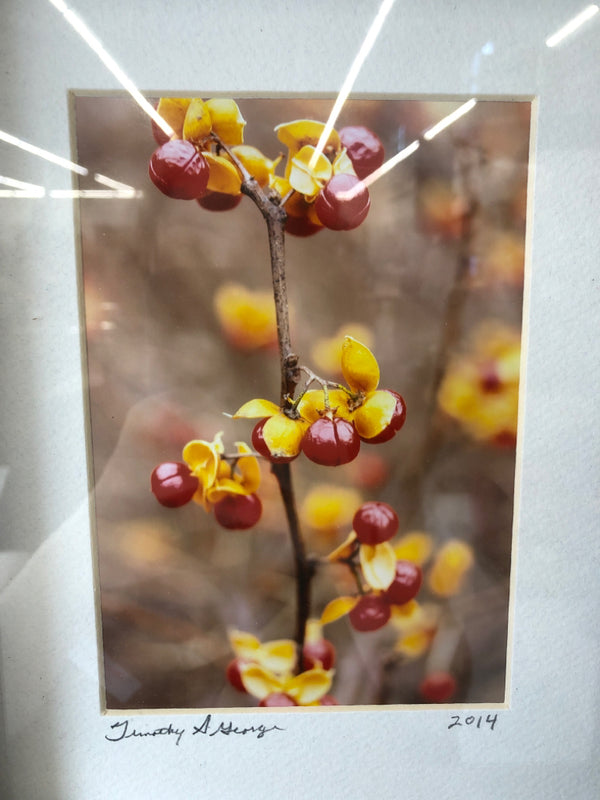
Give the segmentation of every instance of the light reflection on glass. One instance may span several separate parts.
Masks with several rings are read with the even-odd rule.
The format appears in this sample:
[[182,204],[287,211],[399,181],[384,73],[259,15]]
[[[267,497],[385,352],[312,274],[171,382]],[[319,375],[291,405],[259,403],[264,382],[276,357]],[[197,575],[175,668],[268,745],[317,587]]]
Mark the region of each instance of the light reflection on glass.
[[23,193],[30,197],[43,197],[45,194],[45,188],[42,186],[22,181],[4,176],[0,176],[0,184],[11,187],[14,190],[18,190],[18,191],[4,196],[23,196]]
[[467,113],[476,105],[477,101],[475,98],[472,98],[436,124],[423,133],[423,138],[428,141],[429,141],[461,117]]
[[320,154],[322,153],[341,110],[353,86],[357,76],[362,66],[373,46],[387,16],[396,0],[384,0],[374,20],[369,29],[344,81],[322,133],[314,153],[309,163],[309,168],[314,170]]
[[149,115],[164,132],[169,137],[173,136],[174,132],[170,125],[165,121],[139,91],[133,82],[125,73],[79,16],[69,9],[63,0],[48,0],[52,5],[60,11],[65,19],[96,54],[114,76],[129,93],[145,113]]
[[96,199],[108,199],[112,198],[121,199],[135,199],[143,196],[143,192],[134,189],[126,190],[108,190],[87,189],[81,190],[57,190],[49,190],[49,196],[54,199],[71,199],[75,198]]
[[598,5],[592,3],[552,35],[546,39],[545,45],[550,48],[555,46],[593,17],[600,10]]
[[399,163],[407,158],[411,155],[419,148],[420,144],[418,140],[416,140],[403,149],[363,179],[355,186],[348,190],[339,193],[339,199],[350,200],[360,192],[363,188],[367,187],[383,176]]
[[385,174],[399,163],[411,155],[419,148],[420,144],[418,140],[414,140],[411,144],[404,148],[374,171],[363,180],[363,185],[368,186]]
[[12,190],[0,190],[0,199],[5,198],[37,199],[42,199],[45,195],[45,189],[42,192],[30,190],[18,190],[14,189]]
[[98,173],[95,173],[94,176],[95,181],[108,187],[114,189],[121,191],[131,192],[135,191],[134,187],[124,183],[120,182],[108,177]]
[[38,156],[78,174],[85,176],[89,173],[87,169],[67,159],[52,153],[29,143],[4,131],[0,130],[0,140],[13,145],[21,149]]

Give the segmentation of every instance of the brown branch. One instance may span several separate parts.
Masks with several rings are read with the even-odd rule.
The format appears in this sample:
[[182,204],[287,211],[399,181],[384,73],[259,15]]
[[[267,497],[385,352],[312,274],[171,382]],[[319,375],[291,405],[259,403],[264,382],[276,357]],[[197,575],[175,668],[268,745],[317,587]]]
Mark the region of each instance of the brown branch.
[[272,471],[278,482],[281,495],[285,510],[293,548],[296,584],[296,612],[295,639],[297,647],[297,668],[300,673],[303,669],[303,651],[307,620],[310,615],[310,594],[311,582],[315,572],[316,562],[307,557],[300,529],[291,476],[290,463],[281,464],[272,464]]
[[[299,381],[298,357],[293,351],[291,343],[285,264],[284,229],[287,216],[278,193],[264,190],[229,149],[225,148],[239,170],[242,177],[241,191],[253,201],[260,211],[267,224],[274,301],[275,305],[281,376],[280,405],[284,412],[294,413],[292,401]],[[315,570],[315,562],[307,557],[303,539],[301,534],[289,463],[272,464],[272,472],[277,480],[288,523],[294,558],[296,586],[296,613],[295,638],[297,649],[297,671],[303,671],[303,653],[306,625],[310,612],[310,586]]]

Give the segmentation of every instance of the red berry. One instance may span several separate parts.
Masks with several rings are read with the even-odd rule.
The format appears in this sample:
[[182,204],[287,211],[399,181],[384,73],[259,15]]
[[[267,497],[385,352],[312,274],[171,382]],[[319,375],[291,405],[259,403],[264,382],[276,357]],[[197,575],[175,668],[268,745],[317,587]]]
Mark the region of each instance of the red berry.
[[324,417],[315,421],[308,429],[304,435],[301,447],[306,456],[315,463],[326,466],[337,466],[351,462],[358,455],[360,448],[360,438],[352,424],[339,417],[330,418]]
[[296,706],[298,705],[294,699],[287,694],[279,692],[275,692],[268,695],[261,700],[258,707],[273,707]]
[[315,202],[315,211],[320,221],[328,228],[334,230],[350,230],[359,226],[367,216],[370,205],[370,197],[367,189],[355,175],[341,173],[334,176],[319,193]]
[[368,128],[361,126],[348,126],[339,131],[341,143],[346,149],[358,178],[363,179],[383,164],[384,158],[384,147],[379,138]]
[[502,388],[502,382],[493,362],[491,363],[486,363],[480,367],[480,385],[481,389],[484,393],[493,394],[498,393]]
[[391,390],[386,390],[396,398],[396,404],[390,422],[385,429],[375,436],[370,438],[360,437],[365,443],[376,444],[385,442],[391,439],[403,426],[406,419],[406,406],[404,400],[401,395]]
[[264,440],[263,433],[263,429],[265,424],[269,418],[267,417],[258,422],[254,428],[252,434],[251,439],[254,449],[261,455],[272,463],[287,463],[295,459],[297,455],[289,457],[274,457],[271,453],[267,445]]
[[391,615],[391,610],[389,605],[381,595],[362,595],[354,607],[349,613],[350,624],[358,631],[363,632],[374,631],[384,626],[388,621]]
[[399,520],[397,515],[393,508],[386,503],[377,501],[370,501],[361,505],[353,517],[353,527],[358,539],[362,544],[375,545],[387,541],[393,537],[398,530]]
[[293,216],[288,214],[288,215],[285,225],[285,232],[300,237],[307,237],[316,234],[324,228],[312,222],[306,217],[301,217]]
[[233,687],[240,692],[247,693],[246,689],[242,682],[240,668],[245,665],[251,663],[250,661],[246,659],[236,658],[229,663],[226,669],[226,678]]
[[205,158],[198,152],[193,144],[184,140],[174,139],[165,143],[154,152],[150,160],[149,169],[150,178],[160,191],[172,198],[189,200],[198,198],[206,192],[209,175],[209,166]]
[[241,193],[237,195],[232,195],[220,192],[207,191],[206,194],[196,200],[204,209],[212,211],[226,211],[231,210],[238,206],[241,201],[243,196]]
[[162,505],[173,508],[182,506],[191,500],[199,485],[198,478],[193,475],[186,463],[176,462],[166,462],[157,466],[153,471],[151,477],[151,490]]
[[514,448],[516,445],[516,434],[511,431],[504,430],[495,435],[492,440],[492,443],[502,448]]
[[319,700],[319,705],[324,706],[329,706],[340,705],[336,698],[331,695],[325,695]]
[[319,661],[323,669],[328,670],[332,668],[335,662],[336,653],[333,644],[324,638],[313,642],[305,642],[303,649],[303,663],[305,669],[311,669],[317,666]]
[[400,560],[396,562],[396,573],[393,582],[383,594],[388,603],[396,605],[402,605],[413,599],[417,594],[421,586],[422,580],[422,572],[420,567],[412,562],[404,560]]
[[448,701],[455,694],[457,686],[455,678],[450,673],[443,671],[428,674],[419,686],[419,691],[422,697],[429,702],[438,703],[442,703]]
[[262,513],[262,505],[260,500],[257,495],[253,494],[245,495],[229,494],[222,500],[215,504],[214,509],[215,517],[218,523],[224,528],[234,530],[242,530],[252,528],[259,520]]

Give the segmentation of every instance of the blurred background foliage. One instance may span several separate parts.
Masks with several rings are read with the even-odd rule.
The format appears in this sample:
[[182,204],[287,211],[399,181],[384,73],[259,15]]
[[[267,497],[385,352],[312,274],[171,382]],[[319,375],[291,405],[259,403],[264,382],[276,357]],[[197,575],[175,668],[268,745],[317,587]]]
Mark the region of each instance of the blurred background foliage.
[[[345,617],[325,628],[338,653],[332,692],[341,704],[418,703],[421,677],[434,668],[449,669],[458,679],[457,702],[502,702],[504,697],[513,521],[513,501],[531,103],[480,101],[473,110],[371,186],[371,212],[361,227],[349,232],[322,231],[308,238],[286,237],[288,290],[291,305],[293,345],[302,362],[326,378],[336,378],[337,349],[346,331],[370,345],[381,366],[381,386],[402,393],[409,411],[404,429],[386,445],[364,445],[357,460],[340,468],[321,467],[300,457],[292,467],[308,550],[324,555],[350,532],[352,513],[363,499],[388,501],[400,515],[401,533],[425,532],[431,545],[425,561],[426,576],[434,570],[435,555],[449,542],[459,550],[448,577],[428,578],[419,596],[425,622],[408,628],[397,621],[372,634],[355,633]],[[232,212],[209,212],[193,201],[172,201],[153,187],[146,170],[155,145],[149,120],[127,96],[76,96],[74,118],[78,161],[90,170],[78,188],[98,188],[92,177],[97,172],[136,188],[136,199],[80,199],[79,211],[102,633],[108,708],[239,707],[255,702],[226,684],[225,668],[232,656],[226,631],[236,627],[266,640],[293,637],[294,585],[291,552],[277,486],[265,464],[261,491],[264,518],[252,531],[225,531],[194,503],[174,511],[159,506],[150,491],[149,476],[157,462],[180,460],[182,447],[190,438],[211,439],[222,429],[226,443],[250,439],[252,422],[225,417],[251,397],[279,398],[279,362],[274,340],[267,233],[259,212],[246,197]],[[336,126],[367,125],[382,139],[388,159],[457,107],[457,103],[387,99],[347,101]],[[332,99],[237,99],[247,123],[244,140],[274,159],[284,149],[272,131],[276,124],[300,118],[327,119]],[[354,591],[346,568],[333,564],[318,571],[312,592],[315,617],[334,596]]]

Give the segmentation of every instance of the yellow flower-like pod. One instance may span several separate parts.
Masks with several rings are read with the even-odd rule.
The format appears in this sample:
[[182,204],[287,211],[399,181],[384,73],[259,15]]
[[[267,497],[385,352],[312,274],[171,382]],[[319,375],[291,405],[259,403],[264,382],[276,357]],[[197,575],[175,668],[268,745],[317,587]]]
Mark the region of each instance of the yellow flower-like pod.
[[437,553],[428,578],[429,589],[436,594],[443,597],[453,596],[461,590],[466,577],[474,562],[474,557],[472,547],[461,540],[453,539],[444,544]]
[[183,138],[195,144],[201,144],[207,139],[211,132],[212,126],[211,116],[207,107],[203,100],[199,98],[194,98],[188,106],[183,125]]
[[259,488],[261,476],[260,469],[256,457],[248,454],[253,452],[249,446],[243,442],[236,442],[237,452],[241,455],[236,464],[236,471],[233,471],[230,465],[222,461],[220,466],[224,469],[219,469],[216,480],[212,486],[206,489],[206,498],[209,503],[216,503],[223,499],[229,494],[247,495],[252,494]]
[[326,557],[330,561],[336,561],[346,559],[350,557],[354,550],[354,543],[356,542],[357,538],[355,531],[351,531],[347,538]]
[[213,299],[213,305],[220,324],[226,337],[235,347],[248,351],[275,346],[277,342],[276,313],[271,292],[267,292],[251,290],[238,283],[229,282],[220,286]]
[[451,360],[438,392],[438,404],[445,413],[457,420],[470,435],[479,440],[515,440],[517,430],[520,357],[520,343],[518,331],[493,321],[487,321],[475,330],[469,350]]
[[208,511],[212,508],[207,498],[207,492],[214,484],[217,479],[220,463],[220,455],[223,451],[222,434],[218,433],[213,442],[209,442],[201,440],[194,440],[187,443],[182,452],[182,458],[199,481],[198,488],[193,496],[193,501],[203,506]]
[[353,418],[355,427],[360,436],[368,439],[376,436],[382,432],[390,423],[392,419],[396,405],[396,397],[390,392],[383,390],[373,392],[368,395],[363,403],[356,411]]
[[258,419],[272,416],[280,412],[279,406],[272,402],[261,398],[257,398],[249,401],[242,405],[233,415],[233,419],[241,418],[254,419]]
[[312,488],[305,498],[301,506],[300,512],[303,519],[310,527],[325,533],[334,532],[352,521],[354,510],[359,507],[362,501],[361,494],[356,490],[329,484],[321,484]]
[[373,334],[371,329],[359,323],[349,323],[340,327],[332,337],[318,339],[312,348],[311,353],[312,359],[319,370],[326,374],[335,374],[341,371],[340,366],[343,341],[346,336],[351,336],[365,344],[369,348],[373,342]]
[[296,642],[286,639],[268,641],[261,645],[259,653],[259,661],[266,669],[279,674],[289,674],[293,671],[296,661]]
[[237,104],[233,99],[225,98],[214,98],[206,101],[206,105],[210,113],[213,131],[226,145],[241,145],[243,142],[243,133],[246,123]]
[[291,674],[294,668],[296,660],[296,645],[294,641],[287,639],[275,640],[262,643],[254,635],[238,630],[230,630],[229,635],[229,640],[236,657],[259,663],[268,670],[281,675]]
[[268,400],[254,399],[243,405],[232,417],[237,418],[246,418],[255,419],[268,418],[262,430],[263,439],[273,457],[277,458],[292,458],[299,454],[302,438],[310,423],[304,419],[293,419],[284,414],[277,405]]
[[325,695],[330,689],[333,675],[333,670],[326,671],[321,668],[310,669],[295,676],[285,676],[281,677],[260,664],[251,664],[240,667],[241,680],[248,693],[261,700],[273,693],[280,692],[286,693],[295,700],[298,705],[307,705],[315,702]]
[[351,389],[358,392],[369,393],[375,391],[379,383],[380,373],[378,364],[374,356],[366,346],[351,336],[346,336],[343,343],[341,365],[344,378]]
[[283,681],[275,674],[258,663],[240,666],[240,674],[241,680],[248,693],[260,700],[275,692],[281,692],[283,689]]
[[329,410],[333,411],[334,415],[349,420],[352,418],[347,404],[348,396],[343,390],[333,389],[328,389],[329,409],[325,408],[325,394],[322,389],[306,391],[297,405],[298,411],[303,419],[313,422],[323,416]]
[[394,547],[394,551],[397,559],[410,561],[421,566],[428,560],[433,550],[433,541],[431,536],[425,532],[417,531],[410,531],[399,539]]
[[211,153],[202,151],[202,154],[208,163],[210,171],[207,185],[207,189],[211,191],[232,195],[236,195],[240,194],[241,188],[241,178],[237,169],[230,160],[222,156],[218,156]]
[[250,660],[255,659],[256,654],[260,648],[261,644],[258,638],[251,634],[237,629],[231,629],[228,633],[230,644],[237,657],[246,658]]
[[315,667],[289,679],[285,684],[284,691],[295,700],[300,705],[309,705],[321,699],[331,688],[333,674],[333,670],[325,670],[319,667]]
[[358,603],[359,597],[342,596],[336,598],[328,603],[323,611],[320,619],[321,625],[326,625],[339,619],[349,613],[356,605]]
[[[316,120],[301,119],[278,125],[275,129],[278,139],[290,149],[290,158],[294,155],[306,145],[311,145],[316,147],[325,128],[325,124]],[[341,143],[339,135],[335,130],[332,130],[329,135],[325,146],[323,150],[326,154],[339,152],[341,148]]]
[[315,148],[309,144],[299,150],[291,159],[288,180],[292,188],[306,197],[313,198],[333,176],[332,165],[323,153],[318,154],[314,164],[313,160],[316,154]]
[[309,618],[306,623],[305,632],[305,642],[313,643],[321,641],[323,638],[323,630],[319,619],[313,618]]
[[158,113],[171,127],[178,138],[182,138],[183,132],[184,122],[188,108],[192,102],[192,98],[160,98],[157,108]]
[[395,577],[396,558],[392,547],[388,541],[374,545],[361,544],[359,555],[361,567],[365,579],[371,588],[378,590],[385,590],[390,586]]
[[241,494],[246,495],[254,493],[260,485],[260,470],[256,457],[249,455],[253,451],[243,442],[235,443],[240,457],[237,463],[237,471],[233,473],[231,465],[221,459],[221,455],[224,451],[220,432],[213,442],[194,440],[188,443],[184,448],[182,456],[191,471],[199,479],[199,486],[192,499],[203,506],[209,512],[213,504],[221,500],[228,494]]
[[345,148],[336,156],[332,166],[334,176],[335,174],[345,174],[356,175],[354,167],[349,157]]
[[290,192],[292,187],[290,186],[289,181],[285,178],[281,176],[277,175],[271,175],[269,182],[269,187],[277,191],[282,198],[286,196]]
[[409,658],[418,658],[428,650],[438,625],[440,614],[440,610],[437,605],[429,604],[421,605],[414,599],[401,606],[392,606],[391,616],[394,626],[400,630],[401,634],[395,646],[394,650]]
[[299,454],[303,436],[309,426],[307,421],[300,419],[292,419],[281,412],[268,419],[262,429],[263,440],[273,457],[278,458],[292,458]]
[[433,635],[431,631],[424,629],[422,630],[415,630],[400,637],[395,646],[394,650],[407,658],[416,659],[423,655],[429,648]]
[[254,147],[249,145],[239,145],[232,148],[232,152],[257,181],[261,187],[268,186],[273,176],[275,168],[281,159],[280,157],[274,161],[266,157],[261,151]]

